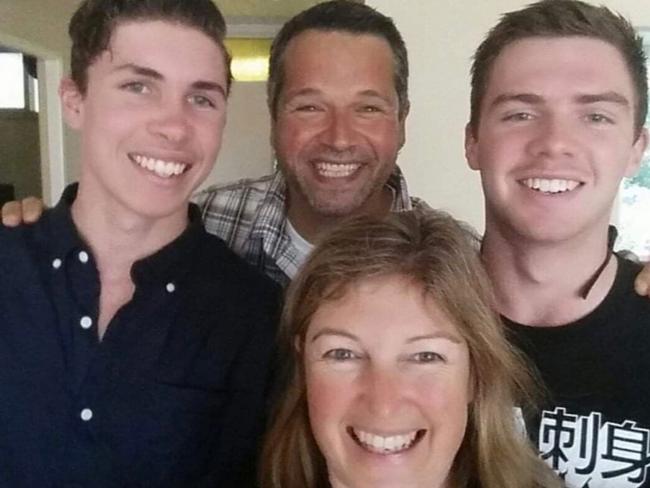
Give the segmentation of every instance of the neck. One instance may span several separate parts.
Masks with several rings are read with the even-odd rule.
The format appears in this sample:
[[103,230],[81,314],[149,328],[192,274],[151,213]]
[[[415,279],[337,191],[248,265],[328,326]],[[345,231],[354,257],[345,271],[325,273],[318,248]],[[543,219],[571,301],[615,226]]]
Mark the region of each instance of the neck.
[[102,268],[115,270],[125,268],[128,273],[134,262],[152,254],[179,236],[187,225],[187,207],[163,218],[149,218],[138,215],[116,203],[97,202],[81,184],[77,196],[72,206],[72,218],[79,232],[90,248],[101,272]]
[[608,293],[613,283],[617,267],[616,259],[611,258],[585,298],[582,292],[607,257],[607,226],[603,226],[562,241],[540,242],[524,238],[520,235],[512,235],[487,222],[482,251],[482,258],[494,288],[498,307],[501,314],[516,322],[533,326],[558,326],[570,323],[586,315],[598,306]]
[[392,205],[393,197],[391,190],[385,187],[381,191],[367,200],[361,207],[350,213],[340,215],[323,213],[315,209],[300,195],[288,189],[287,216],[296,231],[308,242],[313,243],[320,237],[328,232],[341,222],[353,216],[362,215],[381,217],[387,215]]

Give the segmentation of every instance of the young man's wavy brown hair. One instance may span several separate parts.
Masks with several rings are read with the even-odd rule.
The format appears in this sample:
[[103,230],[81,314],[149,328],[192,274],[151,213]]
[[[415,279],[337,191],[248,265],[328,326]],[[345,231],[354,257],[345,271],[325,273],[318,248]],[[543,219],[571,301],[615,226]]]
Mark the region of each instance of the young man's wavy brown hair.
[[472,132],[476,137],[481,113],[481,106],[489,81],[491,70],[497,57],[510,44],[522,39],[532,38],[583,37],[601,40],[608,43],[617,49],[623,58],[632,80],[636,99],[634,108],[636,137],[640,134],[646,119],[648,107],[648,89],[646,59],[642,38],[627,19],[603,6],[596,6],[577,0],[542,0],[522,9],[504,14],[498,24],[492,28],[475,53],[471,73],[471,112],[470,125]]
[[212,0],[84,0],[71,18],[68,31],[72,42],[71,55],[71,77],[82,94],[86,93],[88,68],[100,54],[109,48],[112,35],[116,27],[122,22],[155,21],[164,21],[197,29],[214,41],[223,53],[226,67],[227,89],[229,90],[232,79],[230,68],[230,57],[225,47],[226,25],[223,16]]

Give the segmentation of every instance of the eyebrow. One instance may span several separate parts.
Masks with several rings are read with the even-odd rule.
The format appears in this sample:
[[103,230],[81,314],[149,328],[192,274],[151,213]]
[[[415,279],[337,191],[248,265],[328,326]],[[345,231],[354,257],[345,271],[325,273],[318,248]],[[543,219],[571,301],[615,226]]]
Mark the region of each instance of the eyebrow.
[[[606,91],[606,92],[590,94],[580,94],[574,97],[574,101],[582,105],[586,105],[601,102],[607,102],[627,107],[631,106],[629,100],[623,95],[614,91]],[[505,93],[496,97],[491,104],[492,107],[502,105],[511,102],[519,102],[534,105],[540,105],[544,103],[544,97],[533,93]]]
[[537,105],[542,104],[544,100],[541,96],[531,93],[505,93],[496,97],[491,103],[491,107],[495,107],[511,102],[520,102],[533,105]]
[[600,93],[592,94],[585,94],[577,96],[576,99],[577,102],[583,104],[588,104],[602,102],[607,102],[629,107],[630,103],[628,99],[623,95],[617,92],[613,91],[608,91]]
[[342,330],[328,327],[329,328],[324,328],[314,335],[311,341],[313,343],[319,338],[323,336],[329,335],[340,336],[348,338],[357,342],[359,342],[359,338],[353,334]]
[[[319,95],[323,92],[315,88],[306,87],[308,88],[303,88],[295,92],[289,94],[285,98],[289,100],[297,97],[304,96],[308,96]],[[391,99],[383,95],[379,92],[375,90],[371,89],[366,89],[368,90],[363,90],[357,93],[357,96],[361,96],[368,97],[378,98],[387,103],[392,104],[393,102]]]
[[[406,344],[411,344],[422,340],[445,339],[457,344],[461,344],[462,340],[454,334],[443,331],[438,331],[430,334],[421,335],[412,337],[406,340]],[[324,328],[316,334],[314,336],[311,340],[312,343],[322,336],[339,336],[348,338],[359,343],[359,338],[353,334],[339,329],[331,328]]]
[[368,89],[362,91],[358,93],[358,95],[367,97],[378,98],[389,104],[393,104],[393,100],[377,91],[372,89]]
[[[126,63],[116,67],[113,71],[129,71],[135,74],[160,81],[164,80],[164,76],[156,70],[133,63]],[[216,91],[220,93],[226,98],[226,92],[223,86],[216,82],[204,80],[198,80],[191,83],[191,87],[194,89],[208,91]]]
[[434,333],[418,336],[413,337],[408,339],[406,342],[408,344],[423,340],[442,339],[448,340],[456,344],[460,344],[463,342],[457,335],[443,331],[438,331]]

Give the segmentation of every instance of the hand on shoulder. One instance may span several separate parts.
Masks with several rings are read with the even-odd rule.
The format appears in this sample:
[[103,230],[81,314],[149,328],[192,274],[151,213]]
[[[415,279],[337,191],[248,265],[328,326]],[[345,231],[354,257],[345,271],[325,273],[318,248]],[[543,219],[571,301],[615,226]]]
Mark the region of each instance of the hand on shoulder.
[[2,225],[10,227],[15,227],[23,223],[31,224],[39,220],[44,210],[44,204],[39,198],[33,197],[28,197],[18,201],[13,201],[5,203],[2,207]]

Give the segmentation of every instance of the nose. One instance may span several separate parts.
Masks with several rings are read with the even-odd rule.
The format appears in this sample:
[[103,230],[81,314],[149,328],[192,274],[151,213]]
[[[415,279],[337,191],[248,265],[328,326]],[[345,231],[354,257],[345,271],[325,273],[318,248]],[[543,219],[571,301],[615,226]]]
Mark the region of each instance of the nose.
[[169,100],[165,100],[160,102],[160,106],[150,121],[149,126],[149,131],[157,137],[175,145],[183,142],[187,139],[191,132],[191,125],[189,122],[187,110],[184,101]]
[[537,128],[537,132],[531,143],[531,149],[535,156],[551,158],[574,156],[576,149],[576,132],[579,128],[571,125],[560,116],[550,116],[540,122]]
[[322,134],[321,142],[338,151],[342,151],[351,148],[355,143],[355,131],[353,115],[344,110],[333,110],[329,115],[325,129]]
[[397,413],[403,400],[406,385],[404,379],[399,376],[398,372],[390,368],[373,365],[368,368],[365,374],[363,380],[365,384],[363,389],[367,410],[376,418],[389,418]]

